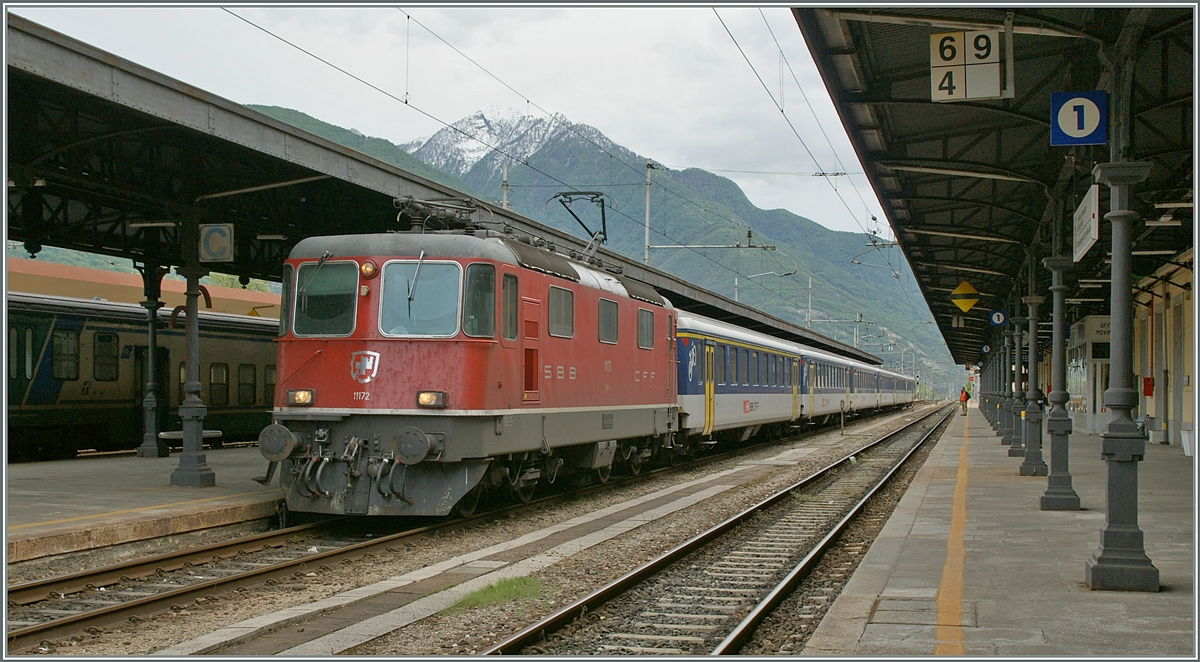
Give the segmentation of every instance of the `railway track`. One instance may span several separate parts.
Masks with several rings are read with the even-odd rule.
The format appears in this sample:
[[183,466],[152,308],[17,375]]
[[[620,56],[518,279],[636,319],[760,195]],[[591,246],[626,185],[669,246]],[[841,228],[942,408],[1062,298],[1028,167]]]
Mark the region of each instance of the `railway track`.
[[381,535],[361,531],[337,534],[331,528],[341,519],[312,523],[83,571],[7,586],[8,622],[7,639],[10,650],[18,650],[82,632],[113,626],[171,609],[179,610],[196,601],[216,603],[222,594],[243,587],[302,576],[314,570],[374,553],[386,553],[403,539],[434,534],[476,522],[503,517],[513,510],[573,497],[633,481],[649,480],[665,472],[692,469],[760,448],[771,441],[708,455],[692,463],[660,468],[597,485],[535,499],[531,504],[514,504],[464,519],[419,526],[407,523],[403,531]]
[[942,408],[846,456],[813,475],[781,491],[486,650],[484,654],[606,655],[618,654],[736,654],[751,637],[758,624],[803,579],[845,527],[902,464],[954,411]]

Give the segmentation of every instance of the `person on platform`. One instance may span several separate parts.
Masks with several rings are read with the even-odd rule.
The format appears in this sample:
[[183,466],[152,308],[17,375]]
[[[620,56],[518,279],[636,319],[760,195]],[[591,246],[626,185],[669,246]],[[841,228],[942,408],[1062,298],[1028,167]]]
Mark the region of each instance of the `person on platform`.
[[965,415],[967,410],[967,404],[970,396],[964,386],[960,391],[959,401],[961,406],[962,413]]

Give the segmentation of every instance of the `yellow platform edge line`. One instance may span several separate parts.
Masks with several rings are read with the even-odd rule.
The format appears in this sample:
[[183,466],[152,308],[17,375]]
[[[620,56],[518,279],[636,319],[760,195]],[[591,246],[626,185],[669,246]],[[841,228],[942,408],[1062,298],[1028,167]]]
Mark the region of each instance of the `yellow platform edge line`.
[[964,535],[966,516],[966,489],[968,481],[967,451],[969,440],[969,411],[963,415],[963,435],[958,457],[959,462],[953,499],[950,528],[947,540],[947,552],[937,596],[937,619],[935,655],[946,655],[959,656],[964,655],[962,620],[962,598],[965,557]]

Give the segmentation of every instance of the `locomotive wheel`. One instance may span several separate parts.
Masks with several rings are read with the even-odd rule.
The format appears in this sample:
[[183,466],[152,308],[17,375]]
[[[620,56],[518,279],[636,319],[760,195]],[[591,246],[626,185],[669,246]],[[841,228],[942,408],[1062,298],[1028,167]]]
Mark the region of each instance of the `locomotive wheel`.
[[453,513],[461,517],[466,518],[471,517],[475,512],[479,503],[483,489],[481,485],[477,485],[466,493],[453,507]]
[[611,476],[611,465],[606,466],[593,469],[593,477],[595,482],[599,484],[606,484]]
[[523,504],[529,503],[532,499],[536,488],[536,483],[529,483],[520,487],[516,486],[513,486],[512,491],[515,499]]
[[626,461],[626,465],[631,475],[636,476],[641,473],[642,465],[642,459],[636,447],[635,447]]

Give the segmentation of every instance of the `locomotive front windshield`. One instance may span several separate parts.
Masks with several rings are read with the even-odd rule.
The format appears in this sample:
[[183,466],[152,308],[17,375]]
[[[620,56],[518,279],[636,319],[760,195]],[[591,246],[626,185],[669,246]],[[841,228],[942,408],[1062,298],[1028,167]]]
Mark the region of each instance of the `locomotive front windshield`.
[[296,280],[297,286],[293,331],[298,335],[323,335],[342,336],[351,334],[354,329],[356,296],[358,283],[358,266],[352,262],[327,263],[324,259],[318,262],[302,265],[297,272]]
[[380,328],[386,335],[417,336],[454,336],[457,332],[461,273],[459,264],[422,260],[399,262],[391,262],[385,265],[383,271],[382,305],[380,316]]

